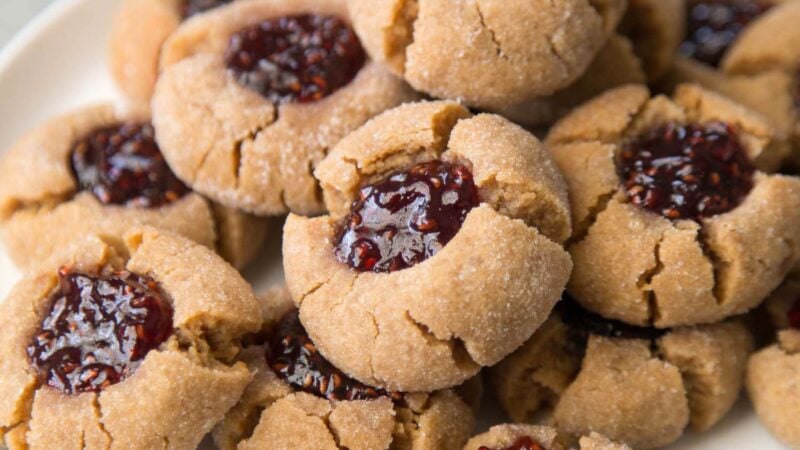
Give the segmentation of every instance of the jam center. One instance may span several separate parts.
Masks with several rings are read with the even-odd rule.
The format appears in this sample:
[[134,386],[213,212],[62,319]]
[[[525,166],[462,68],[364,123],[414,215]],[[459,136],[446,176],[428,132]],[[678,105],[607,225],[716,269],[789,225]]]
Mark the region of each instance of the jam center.
[[719,63],[727,50],[746,26],[770,7],[766,2],[753,0],[690,0],[687,5],[687,35],[679,50],[682,55],[716,67]]
[[730,211],[741,203],[752,189],[755,169],[738,140],[735,130],[724,124],[715,122],[703,125],[680,125],[672,123],[646,132],[625,147],[621,153],[618,167],[624,190],[632,203],[671,219],[691,219],[696,221]]
[[234,0],[184,0],[181,11],[184,19],[189,18],[197,14],[231,3]]
[[96,130],[76,145],[71,154],[72,169],[80,189],[92,192],[101,203],[123,205],[145,208],[157,207],[173,202],[190,191],[172,172],[164,159],[156,142],[152,125],[127,122],[120,125],[108,127]]
[[402,395],[371,387],[349,377],[336,368],[319,353],[300,322],[297,310],[286,315],[278,326],[270,342],[267,358],[268,364],[278,376],[293,388],[331,400],[366,400],[387,396],[395,400],[401,399]]
[[359,199],[354,202],[339,237],[336,252],[338,259],[358,271],[390,272],[410,267],[436,254],[457,234],[470,210],[479,204],[478,193],[471,173],[466,167],[438,161],[433,161],[416,165],[407,171],[392,173],[386,180],[361,188]]
[[501,449],[499,448],[495,449],[485,446],[481,446],[478,450],[545,450],[542,446],[532,438],[528,436],[524,436],[519,438],[510,445],[506,447]]
[[360,42],[349,25],[337,17],[308,14],[270,19],[235,33],[230,39],[225,57],[227,65],[241,84],[259,93],[272,102],[280,104],[296,102],[302,103],[318,101],[350,83],[364,65],[366,56]]
[[572,332],[577,333],[578,337],[585,339],[590,335],[594,335],[612,338],[653,340],[665,335],[666,330],[649,327],[641,327],[627,324],[623,322],[606,318],[585,309],[569,296],[565,295],[562,301],[558,303],[557,310],[563,322],[569,326]]
[[50,309],[30,343],[27,350],[31,363],[46,384],[68,394],[100,391],[125,379],[133,373],[148,352],[159,347],[171,334],[173,311],[171,306],[165,299],[156,283],[151,279],[125,271],[100,276],[69,272],[63,268],[59,273],[60,286],[50,301]]

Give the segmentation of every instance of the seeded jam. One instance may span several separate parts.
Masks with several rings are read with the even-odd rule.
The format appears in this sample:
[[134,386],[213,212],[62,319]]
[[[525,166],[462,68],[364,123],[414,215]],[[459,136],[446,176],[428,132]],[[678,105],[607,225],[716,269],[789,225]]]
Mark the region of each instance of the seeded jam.
[[585,339],[590,335],[594,335],[611,338],[634,339],[654,340],[664,335],[666,330],[649,327],[641,327],[627,324],[618,320],[607,319],[580,306],[574,299],[566,295],[556,307],[562,320],[573,332],[578,333],[580,338]]
[[71,153],[71,165],[73,173],[78,182],[79,189],[91,192],[101,203],[146,208],[154,208],[176,201],[190,191],[171,171],[156,143],[154,130],[151,124],[145,123],[126,122],[121,124],[96,130],[91,133],[74,147]]
[[268,365],[278,376],[293,388],[305,392],[330,400],[367,400],[386,396],[398,401],[402,398],[402,394],[392,393],[371,387],[349,377],[335,367],[319,353],[299,320],[298,310],[289,313],[282,319],[270,341],[267,356]]
[[532,438],[528,436],[519,437],[515,442],[508,446],[503,448],[492,448],[485,446],[481,446],[478,450],[545,450],[542,446]]
[[184,19],[189,18],[197,14],[231,3],[234,0],[184,0],[181,10],[182,15]]
[[743,29],[751,22],[766,11],[771,5],[762,0],[690,0],[687,4],[687,35],[679,50],[682,55],[713,66],[718,66],[727,49],[731,46]]
[[311,14],[303,14],[266,20],[238,32],[231,36],[225,56],[226,64],[241,84],[257,92],[275,104],[315,102],[324,98],[350,83],[364,65],[367,58],[360,42],[348,24],[336,17]]
[[413,266],[435,255],[457,234],[470,210],[479,204],[479,197],[471,172],[464,166],[437,161],[432,161],[416,165],[407,170],[392,173],[385,180],[363,187],[349,214],[339,235],[335,252],[340,261],[359,271],[392,272]]
[[741,203],[752,189],[755,169],[741,145],[736,130],[723,123],[713,122],[701,125],[681,125],[672,123],[647,131],[625,147],[621,153],[618,163],[618,170],[625,192],[632,203],[670,219],[689,219],[697,221],[730,211]]
[[105,275],[94,275],[70,272],[62,268],[59,272],[59,286],[50,301],[50,309],[27,348],[30,361],[44,383],[67,394],[98,392],[131,376],[148,352],[158,348],[172,334],[173,310],[154,280],[126,271]]

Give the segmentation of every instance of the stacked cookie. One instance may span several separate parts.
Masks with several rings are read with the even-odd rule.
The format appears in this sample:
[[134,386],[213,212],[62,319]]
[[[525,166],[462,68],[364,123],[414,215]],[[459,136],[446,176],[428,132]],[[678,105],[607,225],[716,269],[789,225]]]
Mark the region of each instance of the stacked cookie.
[[[793,414],[797,409],[799,304],[797,282],[787,275],[800,261],[800,178],[776,172],[793,170],[795,124],[784,121],[783,96],[796,88],[790,31],[778,48],[764,37],[766,27],[786,29],[800,2],[788,0],[779,5],[743,0],[576,0],[513,2],[489,0],[125,0],[113,24],[110,69],[130,104],[124,113],[103,104],[55,118],[24,136],[0,161],[0,223],[8,254],[27,273],[0,309],[0,436],[8,448],[196,448],[208,433],[219,449],[614,449],[666,447],[690,427],[702,433],[717,424],[734,405],[745,382],[766,425],[789,445],[800,445]],[[259,255],[270,217],[287,216],[281,232],[285,283],[257,297],[238,271]],[[511,421],[473,437],[483,389],[483,375]],[[783,102],[779,108],[741,87],[751,83]],[[777,342],[755,354],[754,330],[770,342]],[[762,80],[784,80],[780,89]]]

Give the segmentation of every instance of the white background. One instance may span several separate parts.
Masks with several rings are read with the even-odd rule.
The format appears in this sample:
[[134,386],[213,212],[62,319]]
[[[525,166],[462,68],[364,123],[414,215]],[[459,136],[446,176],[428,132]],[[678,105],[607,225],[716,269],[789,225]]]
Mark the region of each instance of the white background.
[[4,47],[14,34],[40,11],[55,0],[0,0],[0,47]]

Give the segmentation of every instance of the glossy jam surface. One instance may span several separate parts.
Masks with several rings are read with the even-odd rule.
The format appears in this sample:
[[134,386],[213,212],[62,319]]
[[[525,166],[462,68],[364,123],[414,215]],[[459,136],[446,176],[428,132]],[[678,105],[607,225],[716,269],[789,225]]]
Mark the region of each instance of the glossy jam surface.
[[682,55],[710,65],[716,67],[719,63],[727,50],[746,26],[770,7],[765,1],[747,0],[692,0],[687,3],[687,35],[679,50]]
[[402,398],[402,394],[392,393],[371,387],[349,377],[331,364],[319,353],[300,322],[298,312],[293,310],[283,318],[270,339],[267,360],[270,367],[278,376],[293,388],[331,400],[366,400],[386,396],[398,401]]
[[800,329],[800,299],[798,299],[788,313],[788,316],[790,327],[797,329]]
[[234,0],[184,0],[181,10],[182,15],[185,19],[198,14],[230,3]]
[[80,189],[92,192],[101,203],[146,208],[158,207],[173,202],[189,192],[188,188],[173,174],[156,144],[154,130],[151,124],[127,122],[122,124],[95,130],[74,147],[71,154],[71,165]]
[[336,17],[307,14],[267,20],[231,35],[225,57],[227,65],[241,84],[259,93],[275,104],[317,102],[350,83],[366,62],[366,55],[356,35],[347,23]]
[[127,378],[133,373],[149,351],[156,349],[171,335],[173,326],[173,310],[154,280],[126,271],[105,275],[74,274],[63,268],[59,273],[60,284],[50,301],[50,308],[39,329],[32,338],[27,350],[32,365],[40,375],[44,383],[67,394],[100,391]]
[[470,210],[479,204],[479,197],[471,172],[466,167],[438,161],[417,164],[406,171],[394,172],[382,181],[363,187],[360,192],[359,199],[355,201],[339,235],[336,250],[337,259],[360,271],[391,272],[410,267],[436,254],[457,234]]
[[542,446],[532,438],[528,436],[524,436],[519,438],[513,443],[509,446],[502,448],[492,448],[485,446],[481,446],[478,450],[545,450]]
[[584,309],[572,298],[567,296],[557,305],[557,309],[563,322],[569,326],[572,331],[583,338],[594,335],[612,338],[653,340],[659,338],[667,331],[650,327],[641,327],[630,325],[620,321],[608,319]]
[[710,123],[702,125],[680,125],[672,123],[650,130],[624,147],[618,162],[618,169],[625,192],[632,203],[670,219],[689,219],[697,221],[730,211],[741,203],[752,189],[755,169],[741,145],[735,130],[723,123]]

